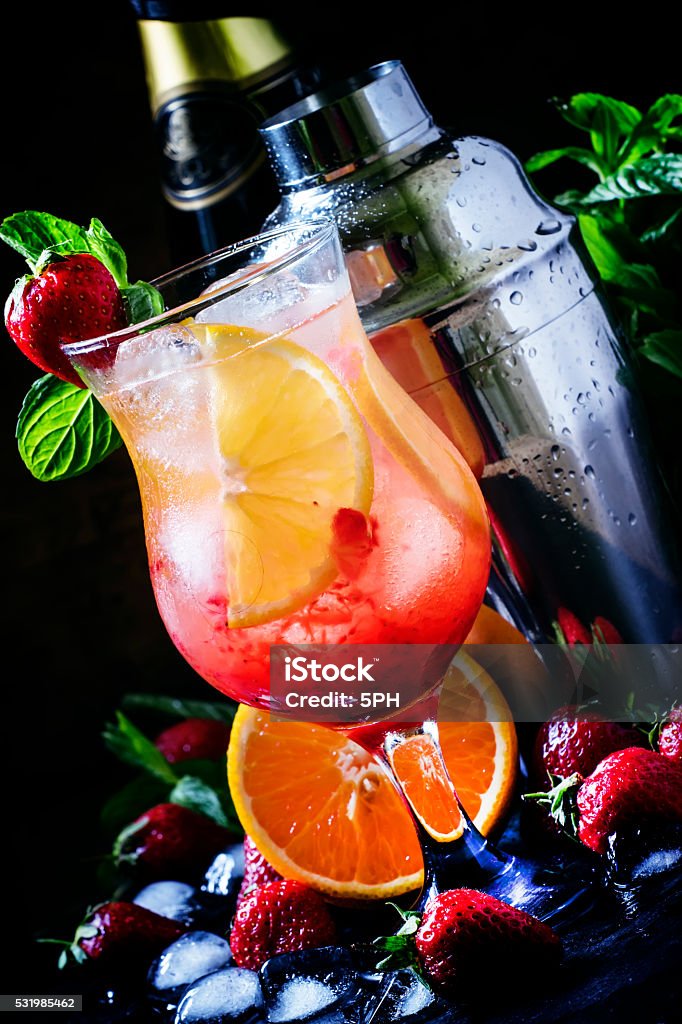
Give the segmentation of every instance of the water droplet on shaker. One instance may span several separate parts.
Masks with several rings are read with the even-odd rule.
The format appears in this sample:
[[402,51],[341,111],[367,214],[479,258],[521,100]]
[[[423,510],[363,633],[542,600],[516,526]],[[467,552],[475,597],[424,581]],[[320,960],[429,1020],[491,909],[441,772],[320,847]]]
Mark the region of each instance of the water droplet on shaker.
[[559,459],[560,453],[560,446],[556,444],[552,445],[550,450],[552,458],[555,461]]
[[480,233],[482,229],[481,225],[478,223],[473,223],[472,226],[472,230],[475,232]]
[[466,206],[466,198],[462,197],[456,197],[456,204],[460,207],[462,208]]
[[553,234],[561,230],[561,222],[555,219],[548,219],[540,223],[536,229],[536,234],[544,236]]
[[584,470],[585,476],[591,479],[595,479],[595,472],[592,466],[589,464],[586,465]]
[[476,156],[472,157],[472,163],[479,166],[484,166],[486,163],[486,159],[482,157],[474,157]]
[[537,243],[531,240],[525,240],[517,244],[517,248],[522,251],[527,252],[533,252],[537,250]]
[[571,436],[571,429],[566,426],[567,427],[563,427],[561,433],[566,436]]
[[523,300],[523,296],[521,292],[517,291],[513,291],[510,296],[510,300],[511,304],[516,305],[520,305]]
[[628,516],[628,522],[630,526],[635,526],[637,521],[637,517],[634,513],[630,513]]

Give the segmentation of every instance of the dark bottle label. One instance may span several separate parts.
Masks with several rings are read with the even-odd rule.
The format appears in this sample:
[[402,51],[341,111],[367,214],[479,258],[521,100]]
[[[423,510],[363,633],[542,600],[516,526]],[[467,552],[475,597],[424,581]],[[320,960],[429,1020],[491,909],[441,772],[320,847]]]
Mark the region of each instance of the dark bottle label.
[[201,90],[183,94],[169,100],[157,112],[155,122],[160,138],[163,192],[171,204],[183,210],[198,210],[220,201],[239,189],[265,159],[255,119],[248,109],[233,96],[216,90]]

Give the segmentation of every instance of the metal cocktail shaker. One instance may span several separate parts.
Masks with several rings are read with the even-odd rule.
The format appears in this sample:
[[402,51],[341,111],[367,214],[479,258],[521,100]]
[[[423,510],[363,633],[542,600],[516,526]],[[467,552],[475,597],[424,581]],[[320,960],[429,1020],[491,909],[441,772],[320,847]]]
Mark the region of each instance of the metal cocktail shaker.
[[515,157],[501,145],[479,137],[455,138],[433,123],[400,62],[380,64],[332,89],[312,95],[266,122],[260,130],[281,190],[281,203],[265,223],[269,226],[333,215],[339,227],[360,314],[373,343],[396,377],[463,450],[478,476],[489,506],[495,538],[495,584],[508,611],[534,641],[549,636],[560,609],[568,609],[587,625],[599,616],[611,622],[627,642],[667,642],[682,637],[682,599],[668,498],[659,474],[626,347],[605,304],[573,218],[547,204],[532,189]]

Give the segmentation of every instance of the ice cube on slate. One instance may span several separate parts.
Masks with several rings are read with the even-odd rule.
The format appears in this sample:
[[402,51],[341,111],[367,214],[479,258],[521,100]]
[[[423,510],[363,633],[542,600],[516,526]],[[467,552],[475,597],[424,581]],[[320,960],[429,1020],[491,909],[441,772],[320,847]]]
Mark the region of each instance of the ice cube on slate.
[[436,1024],[441,1021],[455,1021],[452,1010],[446,1002],[435,995],[431,989],[424,984],[412,969],[403,969],[384,974],[377,1002],[377,1007],[370,1024],[428,1024]]
[[228,965],[232,958],[228,941],[215,934],[203,931],[190,931],[183,935],[169,946],[153,963],[148,976],[149,985],[159,992],[187,985],[208,974]]
[[175,881],[160,881],[149,884],[135,896],[133,902],[162,916],[188,924],[192,924],[196,915],[196,889],[188,884]]
[[271,1024],[286,1024],[290,1022],[314,1020],[315,1024],[349,1024],[362,1020],[363,1010],[372,994],[377,990],[378,976],[364,973],[362,959],[354,951],[341,947],[324,947],[274,957],[262,966],[260,973],[268,1019]]
[[313,978],[300,977],[286,981],[268,1007],[268,1020],[273,1024],[289,1024],[289,1022],[304,1021],[314,1016],[320,1011],[338,1003],[339,997],[338,991],[332,986]]
[[174,1024],[254,1024],[263,1020],[263,1002],[258,975],[248,970],[234,967],[228,967],[205,976],[186,990],[179,1004],[174,1020]]
[[227,896],[236,895],[244,875],[244,853],[243,844],[238,844],[230,847],[216,856],[206,872],[201,886],[201,890],[212,895]]

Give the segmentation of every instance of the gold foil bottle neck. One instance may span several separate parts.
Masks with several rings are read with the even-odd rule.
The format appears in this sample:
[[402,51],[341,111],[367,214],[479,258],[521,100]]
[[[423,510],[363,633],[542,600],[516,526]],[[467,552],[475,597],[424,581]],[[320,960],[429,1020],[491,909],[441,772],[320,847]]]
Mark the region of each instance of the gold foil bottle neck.
[[225,18],[213,20],[190,22],[172,22],[156,20],[139,20],[138,26],[145,63],[150,101],[154,113],[166,102],[182,91],[190,91],[205,82],[216,81],[243,86],[257,83],[264,74],[286,64],[292,55],[290,47],[268,20],[256,18]]

